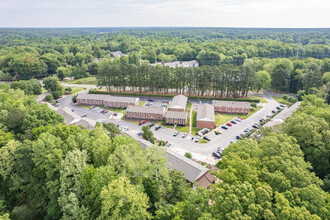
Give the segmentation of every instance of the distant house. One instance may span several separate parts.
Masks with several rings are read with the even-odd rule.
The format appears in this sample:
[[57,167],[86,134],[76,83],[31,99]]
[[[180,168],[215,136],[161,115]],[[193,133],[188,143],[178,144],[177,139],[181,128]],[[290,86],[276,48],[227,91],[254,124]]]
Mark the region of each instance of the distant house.
[[124,56],[128,56],[128,55],[121,52],[122,51],[117,51],[115,52],[111,52],[111,55],[114,57],[119,57],[119,58]]
[[164,108],[156,107],[135,106],[129,105],[126,110],[126,118],[129,119],[135,119],[142,120],[140,119],[149,120],[163,120],[165,114],[165,110]]
[[79,94],[76,99],[76,103],[79,105],[104,105],[105,107],[114,108],[125,108],[129,105],[139,105],[139,98],[131,97],[122,97],[106,95],[88,94]]
[[55,111],[63,117],[66,123],[67,124],[68,124],[76,119],[79,119],[80,117],[79,115],[71,111],[70,109],[66,108],[59,108]]
[[166,124],[175,124],[183,126],[186,126],[187,122],[187,112],[183,111],[167,111],[165,117]]
[[179,171],[183,172],[185,180],[186,178],[187,182],[189,182],[191,187],[194,188],[197,186],[207,188],[213,183],[215,183],[215,181],[216,177],[210,173],[209,169],[201,165],[186,157],[179,154],[172,150],[168,149],[167,148],[166,153],[167,158],[169,165],[167,166],[171,169],[175,169]]
[[250,103],[248,102],[233,101],[229,101],[213,100],[212,102],[215,111],[220,113],[239,114],[243,114],[247,115],[249,113]]
[[208,128],[213,129],[215,124],[214,108],[213,105],[207,104],[200,104],[202,105],[198,105],[197,114],[197,127],[200,128]]
[[169,110],[172,111],[184,111],[186,110],[187,102],[188,98],[185,96],[181,94],[180,95],[174,96],[170,105]]
[[183,67],[199,67],[199,62],[195,60],[190,60],[192,61],[176,61],[164,63],[160,62],[158,62],[154,64],[149,64],[153,66],[154,66],[158,64],[159,64],[165,67],[167,66],[172,68]]

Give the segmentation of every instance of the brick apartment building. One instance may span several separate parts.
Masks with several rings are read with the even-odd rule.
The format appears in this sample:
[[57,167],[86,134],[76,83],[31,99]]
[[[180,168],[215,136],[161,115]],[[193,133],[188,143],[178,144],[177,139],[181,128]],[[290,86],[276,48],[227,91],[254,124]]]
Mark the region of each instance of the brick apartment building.
[[90,94],[79,94],[76,98],[76,103],[79,105],[99,105],[99,106],[103,105],[103,99],[110,95],[106,95]]
[[212,102],[215,111],[220,113],[239,114],[243,114],[247,115],[249,113],[250,103],[248,102],[230,101],[213,100]]
[[127,119],[150,120],[152,121],[163,120],[165,113],[165,109],[163,108],[154,107],[136,106],[129,105],[127,108],[126,113],[126,117]]
[[103,99],[103,104],[105,107],[114,108],[127,108],[128,105],[134,105],[138,106],[139,104],[139,98],[129,97],[122,97],[112,96],[108,96]]
[[179,94],[181,95],[174,96],[170,105],[169,110],[170,111],[184,111],[186,110],[187,102],[188,98],[186,96]]
[[129,105],[139,105],[139,98],[131,97],[122,97],[106,95],[88,94],[79,94],[76,99],[76,103],[79,105],[97,105],[99,106],[104,105],[105,107],[114,108],[125,108]]
[[208,128],[213,129],[215,125],[215,120],[214,109],[213,105],[207,104],[200,104],[202,105],[198,105],[197,114],[197,127],[200,128]]
[[185,111],[167,111],[165,118],[166,124],[176,124],[182,126],[186,126],[187,122],[187,112]]

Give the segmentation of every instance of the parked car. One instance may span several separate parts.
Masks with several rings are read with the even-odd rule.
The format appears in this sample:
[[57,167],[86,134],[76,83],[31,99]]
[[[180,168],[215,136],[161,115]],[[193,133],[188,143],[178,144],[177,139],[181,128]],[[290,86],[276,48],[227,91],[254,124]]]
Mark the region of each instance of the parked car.
[[209,137],[205,136],[202,138],[208,141],[212,141],[211,140]]
[[160,129],[162,127],[159,125],[155,127],[155,129],[156,131]]
[[272,117],[270,115],[266,115],[267,119],[268,118]]
[[102,113],[105,114],[109,112],[110,111],[106,110]]
[[218,147],[217,152],[218,153],[221,155],[223,151],[224,150],[220,147]]
[[55,104],[54,107],[59,107],[59,104]]
[[217,158],[220,159],[221,158],[219,154],[220,153],[214,152],[213,151],[212,155]]
[[82,117],[86,117],[88,115],[85,113],[80,116]]
[[258,121],[261,122],[266,121],[264,120],[266,119],[262,118]]
[[237,140],[241,139],[241,137],[242,136],[238,135],[236,137]]
[[179,131],[175,131],[173,135],[175,138],[180,132]]
[[186,138],[187,137],[187,133],[183,133],[182,136],[182,138]]
[[259,126],[255,124],[251,126],[254,127],[252,128],[259,129]]
[[196,137],[195,140],[196,144],[198,141],[199,143],[200,137]]
[[139,136],[143,135],[142,134],[142,131],[141,131],[136,134]]
[[153,102],[155,100],[153,99],[148,99],[149,102]]
[[229,128],[225,125],[224,125],[220,127],[224,129],[226,130]]
[[243,121],[237,118],[235,118],[235,121],[239,122]]
[[231,126],[232,126],[232,124],[228,122],[227,121],[226,125]]
[[218,134],[222,134],[222,132],[221,131],[217,129],[216,131],[215,129],[215,134],[218,135]]
[[139,122],[139,125],[145,124],[146,122],[146,120],[143,120]]
[[285,108],[286,106],[287,105],[281,104],[280,107]]
[[104,113],[106,111],[104,109],[100,111],[100,113]]
[[229,121],[233,124],[237,124],[238,123],[234,120]]
[[281,109],[281,107],[279,106],[277,106],[276,109]]
[[243,120],[243,118],[241,117],[237,117],[238,119]]
[[230,141],[230,143],[236,143],[237,141],[238,140],[234,140]]
[[251,129],[247,128],[243,131],[246,133],[248,133],[250,130]]
[[105,123],[105,119],[98,119],[97,122],[104,123]]
[[92,107],[91,105],[89,109],[93,109],[95,106],[93,104]]
[[171,145],[171,143],[167,143],[166,146],[166,147],[170,147]]
[[152,123],[150,124],[149,125],[150,128],[154,126],[156,124]]
[[272,113],[276,113],[277,111],[276,110],[272,110]]

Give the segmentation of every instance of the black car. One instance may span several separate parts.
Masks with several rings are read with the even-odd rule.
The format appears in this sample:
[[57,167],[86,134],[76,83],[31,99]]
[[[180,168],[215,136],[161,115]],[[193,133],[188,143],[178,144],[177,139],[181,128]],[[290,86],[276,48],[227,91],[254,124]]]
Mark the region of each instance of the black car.
[[150,128],[154,126],[156,124],[152,123],[150,124],[149,125]]
[[234,120],[229,121],[233,124],[237,124],[238,123]]
[[155,100],[153,99],[148,99],[149,102],[153,102]]
[[104,110],[103,110],[99,113],[104,113],[106,111]]
[[241,136],[237,135],[236,138],[237,140],[241,139]]
[[281,109],[281,107],[279,106],[277,106],[276,109]]
[[276,111],[274,110],[272,110],[272,113],[276,113]]
[[155,127],[155,129],[156,131],[160,129],[162,127],[159,125]]
[[212,141],[211,140],[209,137],[205,136],[202,138],[208,141]]
[[257,125],[252,125],[253,128],[258,129],[259,129],[259,126]]
[[220,159],[220,157],[219,153],[215,152],[213,152],[212,155],[217,158]]
[[287,106],[283,104],[282,104],[279,106],[285,108]]

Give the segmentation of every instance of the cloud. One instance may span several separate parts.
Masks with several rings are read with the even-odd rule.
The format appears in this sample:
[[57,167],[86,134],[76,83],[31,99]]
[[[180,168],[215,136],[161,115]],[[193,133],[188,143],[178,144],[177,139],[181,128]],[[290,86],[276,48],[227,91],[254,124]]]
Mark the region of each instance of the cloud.
[[86,27],[97,26],[101,27],[122,26],[215,26],[238,27],[329,27],[330,17],[328,10],[330,7],[330,1],[326,0],[226,0],[96,0],[0,0],[0,26],[5,27],[22,27],[26,26],[33,27]]

